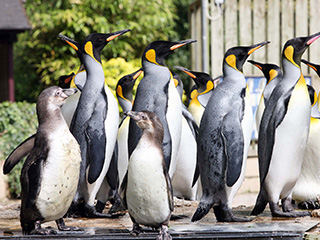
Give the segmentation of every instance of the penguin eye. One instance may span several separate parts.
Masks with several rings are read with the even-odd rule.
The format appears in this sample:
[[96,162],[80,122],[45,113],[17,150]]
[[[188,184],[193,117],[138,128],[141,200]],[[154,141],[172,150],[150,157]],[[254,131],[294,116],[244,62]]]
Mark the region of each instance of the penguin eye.
[[142,115],[142,120],[146,120],[148,118],[144,115]]
[[60,96],[61,95],[61,91],[57,91],[56,94],[56,96]]

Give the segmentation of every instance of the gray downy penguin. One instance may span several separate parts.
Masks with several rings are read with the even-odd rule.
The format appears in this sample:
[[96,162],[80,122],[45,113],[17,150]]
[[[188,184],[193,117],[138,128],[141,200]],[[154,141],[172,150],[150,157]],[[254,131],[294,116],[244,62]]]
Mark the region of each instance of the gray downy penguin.
[[249,103],[247,85],[242,71],[244,63],[251,53],[270,42],[263,42],[258,44],[246,47],[234,47],[229,49],[225,54],[223,64],[223,82],[217,85],[208,102],[201,121],[199,129],[197,159],[200,170],[200,174],[202,186],[202,196],[198,207],[191,220],[196,221],[204,217],[209,211],[213,207],[217,221],[222,222],[247,221],[251,219],[238,217],[234,216],[232,210],[232,201],[234,196],[242,184],[244,177],[245,165],[252,132],[253,118],[252,108]]
[[[300,175],[296,184],[293,190],[292,198],[300,209],[316,209],[320,208],[319,198],[320,194],[320,176],[318,172],[320,168],[320,150],[319,146],[320,142],[320,113],[318,110],[319,98],[312,87],[308,85],[309,93],[310,95],[310,89],[313,89],[313,95],[314,97],[311,110],[311,114],[309,135],[303,162]],[[302,59],[301,61],[307,65],[315,71],[320,78],[320,65],[312,63]]]
[[[165,63],[166,57],[176,49],[196,41],[194,40],[186,40],[184,41],[175,42],[163,41],[156,41],[151,43],[146,47],[142,56],[142,68],[144,72],[144,76],[138,86],[133,108],[134,111],[142,111],[144,110],[156,113],[160,119],[164,129],[164,135],[163,146],[165,162],[170,176],[173,176],[176,166],[176,158],[180,143],[181,131],[182,114],[180,97],[175,87],[171,73]],[[137,144],[141,136],[142,131],[133,120],[130,120],[129,129],[128,147],[129,155],[130,156]]]
[[66,227],[62,218],[68,209],[76,192],[79,176],[81,158],[79,145],[71,133],[61,113],[60,109],[68,96],[76,93],[77,89],[64,89],[54,86],[43,91],[39,96],[37,103],[37,112],[39,124],[34,140],[34,144],[32,149],[23,166],[21,174],[21,212],[20,216],[21,226],[24,234],[52,234],[57,233],[53,230],[41,229],[41,223],[49,221],[55,220],[59,230],[73,231],[82,229],[74,227]]
[[128,209],[129,214],[133,223],[133,228],[132,232],[138,235],[142,230],[139,224],[155,228],[160,228],[160,232],[156,239],[171,239],[171,235],[167,232],[170,216],[173,209],[173,201],[171,184],[164,160],[162,144],[164,132],[161,122],[157,115],[152,112],[146,111],[138,112],[130,111],[125,113],[136,122],[143,132],[136,147],[130,157],[127,173],[122,186],[123,190],[123,199]]
[[252,64],[258,68],[262,71],[266,79],[266,85],[262,93],[257,110],[256,111],[255,119],[256,123],[256,130],[259,131],[260,123],[262,116],[264,110],[268,100],[276,85],[281,81],[282,77],[282,72],[279,66],[278,66],[274,64],[265,64],[257,62],[252,60],[248,60],[248,62]]
[[[251,214],[256,215],[262,213],[268,203],[273,217],[302,217],[310,214],[307,212],[295,212],[292,205],[291,194],[300,174],[301,169],[309,132],[311,107],[308,89],[300,67],[302,55],[309,46],[312,43],[320,36],[320,32],[315,34],[307,37],[295,38],[288,40],[284,46],[282,56],[283,78],[275,88],[272,93],[265,108],[260,124],[258,144],[259,171],[260,179],[260,191],[254,208]],[[279,198],[282,202],[282,212],[279,207]]]
[[[89,34],[82,44],[77,45],[68,38],[66,42],[77,51],[81,52],[80,56],[86,71],[86,80],[81,93],[78,104],[71,123],[70,129],[80,145],[82,158],[78,190],[72,205],[71,211],[79,211],[81,216],[96,217],[110,217],[110,215],[98,213],[94,207],[94,202],[98,192],[107,174],[114,151],[119,120],[118,107],[116,100],[108,88],[105,87],[105,78],[101,64],[101,60],[100,53],[106,44],[115,38],[129,31],[130,30],[124,30],[106,34]],[[111,185],[117,183],[108,183]]]

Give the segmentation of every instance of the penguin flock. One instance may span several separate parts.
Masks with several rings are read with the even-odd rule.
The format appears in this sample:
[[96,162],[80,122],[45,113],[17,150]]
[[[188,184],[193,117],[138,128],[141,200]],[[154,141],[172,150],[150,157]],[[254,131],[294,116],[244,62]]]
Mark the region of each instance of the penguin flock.
[[[83,231],[79,228],[65,226],[63,219],[64,215],[94,218],[113,218],[123,215],[123,210],[127,210],[133,223],[132,233],[137,235],[142,232],[141,224],[159,230],[158,239],[172,239],[167,229],[174,208],[173,197],[200,201],[191,221],[199,221],[212,209],[218,222],[236,222],[251,221],[253,218],[234,216],[232,209],[232,202],[244,179],[247,158],[254,121],[249,89],[246,83],[243,67],[247,59],[253,52],[270,43],[266,41],[249,46],[236,46],[227,50],[222,62],[223,75],[214,79],[207,73],[193,71],[181,66],[174,67],[191,77],[195,83],[190,92],[188,108],[182,101],[183,84],[178,74],[169,69],[165,62],[167,56],[179,48],[197,42],[191,39],[182,41],[153,41],[146,47],[142,55],[141,68],[121,78],[116,87],[116,98],[110,91],[103,72],[100,54],[104,47],[114,39],[130,31],[127,29],[107,34],[93,33],[80,42],[63,35],[57,36],[76,51],[80,62],[78,72],[59,77],[59,86],[51,87],[42,91],[37,102],[38,129],[36,133],[17,146],[6,159],[3,169],[4,174],[9,173],[16,164],[27,156],[21,174],[21,207],[20,222],[24,234],[56,234],[55,230],[41,229],[41,223],[55,220],[60,231]],[[300,67],[301,61],[311,67],[320,77],[320,65],[300,59],[305,50],[320,36],[320,32],[307,37],[297,37],[287,41],[282,51],[282,69],[274,64],[248,61],[261,70],[267,81],[255,118],[259,135],[258,148],[260,191],[251,215],[257,215],[263,212],[268,203],[273,217],[301,217],[310,215],[309,211],[295,211],[296,205],[306,209],[320,207],[318,199],[320,192],[319,178],[320,164],[318,149],[320,125],[319,99],[312,86],[307,86]],[[135,99],[132,93],[136,80],[143,72],[143,77],[138,85]],[[108,199],[113,204],[108,214],[103,212]],[[125,113],[120,120],[118,102]]]

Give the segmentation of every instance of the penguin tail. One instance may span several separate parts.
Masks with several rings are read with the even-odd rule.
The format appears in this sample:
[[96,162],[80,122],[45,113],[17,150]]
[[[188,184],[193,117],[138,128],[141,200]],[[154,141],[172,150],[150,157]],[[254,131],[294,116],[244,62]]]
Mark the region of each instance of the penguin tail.
[[200,202],[197,209],[196,210],[196,211],[193,216],[191,220],[193,222],[197,221],[201,219],[206,215],[207,215],[207,214],[213,205],[213,203],[201,202]]
[[254,216],[258,215],[263,212],[268,202],[264,196],[265,196],[264,192],[265,191],[261,190],[257,198],[255,206],[251,213],[251,215],[256,215]]

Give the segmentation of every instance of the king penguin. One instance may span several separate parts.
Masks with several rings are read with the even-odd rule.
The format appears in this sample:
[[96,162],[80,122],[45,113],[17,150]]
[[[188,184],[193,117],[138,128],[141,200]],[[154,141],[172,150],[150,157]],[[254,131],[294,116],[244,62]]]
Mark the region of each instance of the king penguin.
[[[140,69],[130,74],[126,75],[119,80],[116,87],[116,93],[118,101],[123,111],[126,112],[132,110],[133,100],[132,92],[136,81],[143,71]],[[129,125],[130,117],[123,116],[119,127],[117,140],[118,142],[118,147],[119,151],[118,162],[119,180],[120,184],[121,184],[126,173],[129,159],[128,152],[128,139]]]
[[[293,190],[292,199],[298,204],[299,208],[307,209],[311,209],[320,208],[319,198],[320,196],[320,177],[319,173],[320,165],[320,151],[319,147],[320,143],[320,113],[318,110],[318,106],[319,96],[317,99],[317,95],[313,89],[314,95],[314,100],[312,106],[311,112],[310,127],[309,135],[303,162],[300,175],[296,184]],[[320,78],[320,65],[312,63],[302,59],[301,61],[306,64],[310,67],[315,70]]]
[[256,123],[256,128],[258,132],[260,124],[260,123],[262,115],[268,100],[271,94],[275,87],[279,82],[282,78],[282,72],[279,66],[278,66],[274,64],[265,64],[257,62],[252,60],[248,60],[248,62],[252,64],[261,70],[264,75],[266,79],[266,85],[262,93],[257,110],[256,111],[255,119]]
[[133,233],[138,234],[142,231],[139,224],[155,228],[160,228],[160,233],[156,239],[172,239],[170,235],[167,231],[170,217],[173,210],[173,201],[171,184],[167,169],[165,164],[162,144],[164,135],[164,130],[160,120],[156,114],[152,112],[146,111],[138,112],[130,111],[125,113],[136,122],[143,132],[136,147],[130,157],[125,183],[123,185],[124,189],[123,194],[125,203],[127,206],[130,217],[133,223]]
[[175,66],[175,68],[184,72],[188,75],[195,81],[196,85],[189,104],[188,109],[193,116],[198,126],[200,125],[201,118],[203,114],[205,108],[208,101],[211,96],[212,92],[214,88],[214,81],[210,75],[205,73],[201,72],[192,71],[186,68],[179,66]]
[[119,120],[118,107],[116,100],[108,88],[105,87],[105,79],[101,63],[100,53],[106,44],[115,38],[129,31],[128,29],[108,34],[91,34],[85,38],[84,42],[78,46],[67,39],[67,43],[77,51],[81,52],[80,56],[86,71],[86,80],[75,112],[71,124],[70,129],[73,134],[79,143],[81,150],[82,161],[81,163],[79,184],[77,193],[73,203],[73,209],[78,209],[81,215],[92,217],[110,217],[107,215],[103,215],[97,212],[94,207],[94,201],[109,168],[111,159],[114,152],[116,141]]
[[[144,76],[138,86],[133,106],[133,111],[139,111],[146,110],[156,113],[160,119],[164,129],[164,135],[163,146],[165,162],[170,176],[172,177],[175,171],[177,153],[179,148],[181,136],[181,130],[182,114],[180,97],[175,87],[171,72],[165,64],[165,58],[176,49],[190,43],[195,42],[195,40],[187,40],[176,42],[162,41],[156,41],[149,44],[145,49],[142,58],[142,67],[144,72]],[[131,155],[139,140],[142,132],[132,119],[129,125],[129,136],[128,140],[129,156]]]
[[37,112],[39,125],[34,140],[34,144],[31,151],[24,164],[21,173],[21,208],[20,219],[22,230],[24,234],[57,234],[54,230],[41,229],[41,223],[49,221],[55,220],[59,230],[66,231],[82,230],[75,227],[66,227],[62,218],[69,208],[76,192],[79,176],[81,158],[79,145],[71,133],[61,113],[60,109],[68,96],[76,93],[77,89],[62,89],[59,87],[55,86],[44,90],[40,93],[37,103]]
[[[277,85],[270,96],[261,120],[259,132],[258,147],[259,168],[260,182],[260,191],[254,208],[251,214],[257,215],[263,212],[268,202],[273,217],[296,217],[309,215],[309,212],[294,212],[291,202],[291,194],[300,174],[301,169],[309,132],[311,107],[308,89],[300,68],[301,56],[311,43],[315,41],[320,36],[320,32],[315,34],[307,37],[299,37],[288,40],[284,46],[282,56],[283,78]],[[283,212],[281,212],[278,203],[281,198]]]
[[[182,123],[181,140],[177,156],[177,163],[175,172],[172,178],[172,182],[173,194],[175,197],[182,198],[188,200],[196,200],[197,196],[198,184],[197,180],[199,175],[197,166],[196,165],[196,155],[197,145],[196,140],[198,133],[198,127],[192,115],[185,106],[182,101],[183,89],[183,84],[178,74],[172,72],[174,82],[177,90],[180,96],[182,108]],[[195,177],[195,182],[193,185],[194,179]]]
[[191,220],[196,221],[204,217],[209,211],[213,207],[217,221],[222,222],[249,221],[249,219],[237,217],[233,215],[231,207],[233,198],[243,182],[246,159],[252,132],[253,117],[252,108],[248,103],[248,92],[245,78],[242,71],[243,65],[250,54],[259,48],[270,42],[263,42],[258,44],[246,47],[234,47],[229,49],[225,54],[223,64],[223,80],[214,90],[208,102],[199,127],[199,132],[197,154],[197,159],[200,170],[200,174],[202,186],[202,196],[198,207]]

